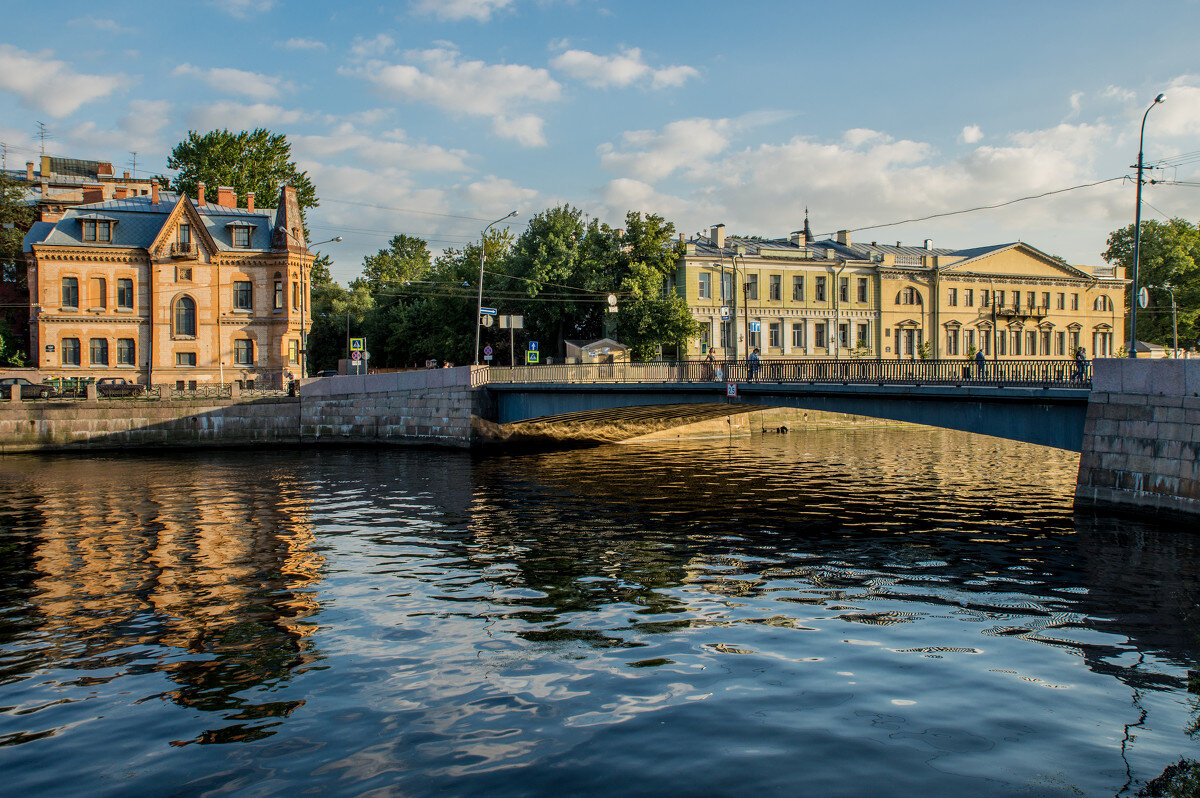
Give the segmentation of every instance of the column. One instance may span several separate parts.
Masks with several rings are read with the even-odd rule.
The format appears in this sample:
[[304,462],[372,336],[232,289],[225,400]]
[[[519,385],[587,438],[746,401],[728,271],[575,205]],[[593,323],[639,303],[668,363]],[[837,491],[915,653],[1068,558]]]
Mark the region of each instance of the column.
[[804,328],[804,353],[807,355],[813,355],[813,320],[807,317],[803,320]]
[[782,351],[785,356],[791,354],[791,320],[784,317],[780,317],[779,322],[781,330],[781,337]]

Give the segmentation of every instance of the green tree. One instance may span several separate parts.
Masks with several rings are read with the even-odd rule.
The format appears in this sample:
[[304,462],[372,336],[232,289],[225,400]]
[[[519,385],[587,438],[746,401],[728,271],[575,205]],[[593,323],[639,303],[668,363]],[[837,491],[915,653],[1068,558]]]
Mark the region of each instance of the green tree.
[[[1200,227],[1176,217],[1168,222],[1149,221],[1142,224],[1139,276],[1139,287],[1174,285],[1178,312],[1179,338],[1181,345],[1194,345],[1200,333]],[[1149,292],[1153,304],[1145,310],[1139,309],[1136,335],[1137,339],[1171,346],[1172,324],[1169,293],[1151,288]],[[1132,224],[1111,233],[1102,257],[1111,265],[1124,267],[1126,278],[1132,278],[1135,228]],[[1125,306],[1130,308],[1134,289],[1131,285],[1126,289]]]
[[0,172],[0,365],[24,365],[26,361],[25,353],[27,338],[23,333],[27,329],[29,296],[23,250],[24,237],[34,219],[34,211],[28,200],[24,183]]
[[319,283],[313,280],[311,307],[312,314],[311,326],[307,341],[307,365],[310,376],[324,370],[337,369],[339,359],[347,358],[347,337],[363,337],[366,321],[373,311],[374,299],[365,284],[357,284],[348,289],[332,281]]
[[431,268],[431,257],[426,241],[420,238],[401,233],[392,238],[387,248],[379,250],[377,254],[364,257],[362,278],[372,290],[376,292],[385,287],[396,287],[407,281],[423,279]]
[[239,205],[245,206],[247,192],[253,191],[257,207],[274,207],[278,204],[281,184],[295,187],[302,216],[308,209],[319,205],[315,187],[305,171],[300,171],[291,159],[290,146],[285,135],[259,128],[252,131],[232,132],[226,129],[211,131],[202,135],[190,130],[187,138],[175,146],[168,159],[168,167],[179,171],[170,184],[171,189],[196,198],[199,182],[206,182],[207,197],[214,197],[218,186],[231,186],[236,193]]
[[624,295],[615,326],[616,337],[628,346],[636,359],[647,360],[654,356],[657,346],[679,349],[700,333],[700,327],[691,314],[682,295],[675,290],[673,284],[681,251],[680,244],[674,242],[674,225],[658,215],[629,211],[626,216],[626,227],[619,239],[618,271],[622,274],[621,288]]

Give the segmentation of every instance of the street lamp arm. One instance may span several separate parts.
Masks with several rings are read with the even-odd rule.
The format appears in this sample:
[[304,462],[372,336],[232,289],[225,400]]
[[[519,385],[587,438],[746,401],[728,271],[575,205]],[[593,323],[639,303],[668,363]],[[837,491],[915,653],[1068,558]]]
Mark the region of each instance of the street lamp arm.
[[1143,175],[1145,167],[1143,154],[1144,150],[1144,131],[1149,112],[1158,104],[1164,101],[1166,95],[1159,93],[1144,114],[1140,130],[1137,169],[1136,202],[1135,213],[1135,246],[1133,272],[1131,276],[1131,291],[1129,331],[1129,348],[1128,357],[1136,359],[1136,335],[1138,276],[1140,257],[1141,217]]
[[482,230],[480,246],[480,268],[478,288],[478,300],[476,320],[476,336],[474,365],[480,365],[480,357],[482,302],[484,271],[486,252],[486,234],[495,225],[505,220],[516,216],[518,212],[514,210],[489,224]]
[[[304,268],[302,259],[301,264],[301,285],[303,292],[301,299],[300,335],[301,339],[299,348],[299,366],[301,378],[307,377],[307,335],[305,314],[307,306],[311,300],[311,287],[303,272]],[[342,236],[339,235],[327,240],[308,245],[308,248],[322,244],[342,241]]]

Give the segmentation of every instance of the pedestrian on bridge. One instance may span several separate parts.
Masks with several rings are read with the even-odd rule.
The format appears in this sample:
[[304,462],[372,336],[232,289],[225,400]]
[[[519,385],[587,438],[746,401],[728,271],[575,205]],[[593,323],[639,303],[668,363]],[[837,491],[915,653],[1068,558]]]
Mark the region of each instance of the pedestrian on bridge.
[[985,357],[982,350],[978,350],[975,355],[974,358],[977,379],[983,379],[985,370]]
[[716,370],[715,359],[711,350],[710,349],[704,361],[705,365],[704,374],[704,379],[710,381],[717,379],[716,374]]
[[1080,382],[1084,382],[1087,364],[1086,351],[1082,346],[1076,349],[1074,369],[1073,380]]
[[755,348],[748,357],[747,374],[748,380],[754,380],[761,367],[759,349]]

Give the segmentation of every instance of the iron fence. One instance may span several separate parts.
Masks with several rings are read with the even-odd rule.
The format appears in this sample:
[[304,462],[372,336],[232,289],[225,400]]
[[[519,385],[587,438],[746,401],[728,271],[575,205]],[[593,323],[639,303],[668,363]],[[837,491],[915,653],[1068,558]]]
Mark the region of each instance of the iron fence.
[[1091,387],[1091,363],[1071,360],[1019,360],[987,361],[981,365],[971,360],[846,360],[808,359],[764,360],[753,366],[744,361],[668,361],[644,363],[562,364],[488,368],[485,383],[669,383],[742,382],[833,384],[973,385],[1004,386]]

